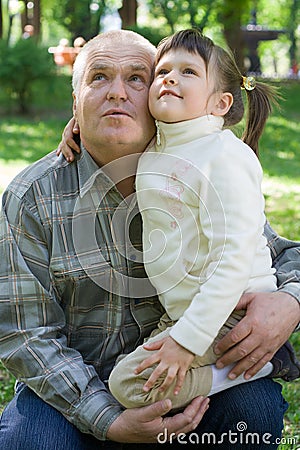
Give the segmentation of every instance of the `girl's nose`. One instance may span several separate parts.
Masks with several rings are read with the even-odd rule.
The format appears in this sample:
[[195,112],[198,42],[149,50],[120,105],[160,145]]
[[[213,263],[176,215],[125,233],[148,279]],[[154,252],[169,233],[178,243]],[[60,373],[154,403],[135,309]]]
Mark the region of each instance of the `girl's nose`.
[[173,86],[177,85],[177,80],[173,77],[165,77],[163,80],[163,84],[165,85],[169,85]]

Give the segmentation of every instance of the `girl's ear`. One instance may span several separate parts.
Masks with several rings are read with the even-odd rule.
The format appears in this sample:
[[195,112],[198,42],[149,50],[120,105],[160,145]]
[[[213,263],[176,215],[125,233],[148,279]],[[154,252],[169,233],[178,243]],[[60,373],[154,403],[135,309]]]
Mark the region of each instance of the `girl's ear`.
[[231,107],[233,102],[233,96],[230,92],[225,92],[221,94],[216,94],[219,96],[213,109],[212,114],[218,116],[225,116]]

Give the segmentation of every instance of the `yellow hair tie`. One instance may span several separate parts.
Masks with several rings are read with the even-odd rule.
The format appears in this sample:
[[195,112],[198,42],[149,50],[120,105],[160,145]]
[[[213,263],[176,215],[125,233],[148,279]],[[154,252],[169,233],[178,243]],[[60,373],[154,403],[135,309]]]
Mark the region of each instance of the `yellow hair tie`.
[[243,89],[247,89],[245,90],[249,91],[253,90],[256,86],[256,82],[255,78],[251,76],[247,77],[242,76],[242,81],[241,88]]

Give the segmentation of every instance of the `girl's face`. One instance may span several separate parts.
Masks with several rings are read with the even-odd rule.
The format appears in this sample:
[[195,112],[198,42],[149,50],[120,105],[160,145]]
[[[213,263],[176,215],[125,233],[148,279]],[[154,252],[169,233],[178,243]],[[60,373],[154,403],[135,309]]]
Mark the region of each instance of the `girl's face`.
[[220,96],[214,92],[214,81],[212,76],[208,76],[211,72],[207,70],[204,61],[198,53],[191,53],[184,49],[169,50],[170,51],[163,55],[156,67],[154,80],[150,88],[149,95],[149,105],[150,111],[154,118],[164,122],[172,123],[191,119],[214,113],[214,109]]

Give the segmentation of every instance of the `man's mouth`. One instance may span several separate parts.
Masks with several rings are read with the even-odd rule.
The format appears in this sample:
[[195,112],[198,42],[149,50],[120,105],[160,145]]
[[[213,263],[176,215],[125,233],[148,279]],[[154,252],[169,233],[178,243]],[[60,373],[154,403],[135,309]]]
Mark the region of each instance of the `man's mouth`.
[[113,109],[106,111],[104,114],[104,116],[126,116],[130,117],[130,115],[126,111],[118,109]]

